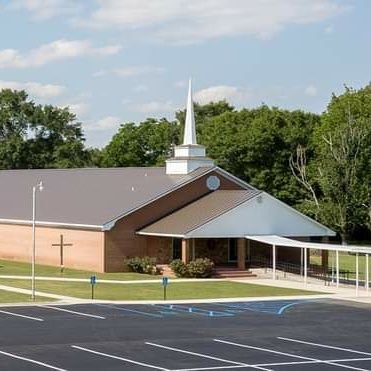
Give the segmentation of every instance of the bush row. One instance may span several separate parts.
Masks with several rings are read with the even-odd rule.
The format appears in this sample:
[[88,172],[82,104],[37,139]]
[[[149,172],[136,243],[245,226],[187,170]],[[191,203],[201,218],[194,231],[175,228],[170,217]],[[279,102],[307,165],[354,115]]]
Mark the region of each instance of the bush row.
[[177,277],[202,278],[206,278],[211,277],[214,267],[214,263],[210,259],[206,258],[200,258],[195,260],[194,260],[187,264],[185,264],[182,260],[178,259],[171,262],[170,265],[171,268]]
[[129,268],[132,272],[148,274],[158,274],[159,272],[157,271],[156,264],[156,258],[154,257],[144,256],[146,257],[136,257],[130,258],[125,260],[125,263]]

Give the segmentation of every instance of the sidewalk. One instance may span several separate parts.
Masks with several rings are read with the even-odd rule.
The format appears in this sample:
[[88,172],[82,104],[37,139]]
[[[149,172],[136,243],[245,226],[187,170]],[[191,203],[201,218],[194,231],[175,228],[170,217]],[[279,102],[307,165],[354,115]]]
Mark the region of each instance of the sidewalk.
[[234,282],[247,283],[259,285],[270,286],[284,288],[298,289],[303,290],[303,289],[320,292],[327,294],[326,297],[330,297],[335,299],[357,301],[355,302],[367,303],[371,304],[371,288],[367,291],[365,287],[359,286],[357,294],[355,286],[348,287],[350,286],[341,285],[337,288],[335,283],[330,283],[330,285],[325,285],[323,281],[308,277],[307,284],[304,284],[303,280],[299,281],[300,280],[278,279],[274,280],[271,278],[261,278],[233,279]]

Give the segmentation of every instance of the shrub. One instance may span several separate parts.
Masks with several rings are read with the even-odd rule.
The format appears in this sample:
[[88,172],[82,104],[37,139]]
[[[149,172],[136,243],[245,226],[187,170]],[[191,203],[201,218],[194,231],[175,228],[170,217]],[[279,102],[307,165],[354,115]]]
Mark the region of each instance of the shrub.
[[188,271],[187,266],[182,260],[178,259],[174,260],[170,263],[170,268],[172,269],[176,276],[181,278],[184,277],[188,277]]
[[200,278],[207,278],[211,276],[213,271],[214,265],[214,264],[210,259],[206,258],[200,258],[190,262],[188,265],[188,271],[189,277]]
[[200,258],[193,261],[192,260],[189,264],[185,264],[181,259],[174,260],[170,263],[170,267],[173,271],[177,277],[184,278],[184,277],[201,278],[207,278],[211,276],[214,268],[214,263],[210,259],[206,258]]
[[129,267],[131,271],[138,273],[152,274],[156,274],[157,273],[156,264],[156,258],[147,256],[143,257],[136,257],[130,258],[125,261],[126,265]]

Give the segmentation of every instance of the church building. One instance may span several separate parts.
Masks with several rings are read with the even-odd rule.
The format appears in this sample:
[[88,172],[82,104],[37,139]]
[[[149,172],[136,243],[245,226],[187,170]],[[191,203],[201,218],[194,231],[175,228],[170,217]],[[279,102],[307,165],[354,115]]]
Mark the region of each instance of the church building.
[[[197,143],[191,85],[188,94],[186,119],[183,144],[175,147],[173,157],[167,160],[165,167],[153,168],[108,168],[21,170],[0,171],[0,259],[16,260],[29,262],[32,254],[33,188],[42,181],[44,190],[36,189],[35,216],[36,224],[35,235],[36,263],[60,266],[62,251],[64,267],[85,269],[100,272],[123,271],[125,258],[137,256],[155,256],[158,264],[167,264],[174,259],[179,258],[186,262],[199,257],[208,257],[218,265],[234,266],[243,269],[254,259],[269,258],[272,249],[248,236],[279,236],[302,240],[319,240],[335,234],[332,230],[292,208],[262,190],[257,189],[215,165],[212,159],[207,157],[205,147]],[[282,246],[277,252],[277,261],[300,261],[300,250]]]

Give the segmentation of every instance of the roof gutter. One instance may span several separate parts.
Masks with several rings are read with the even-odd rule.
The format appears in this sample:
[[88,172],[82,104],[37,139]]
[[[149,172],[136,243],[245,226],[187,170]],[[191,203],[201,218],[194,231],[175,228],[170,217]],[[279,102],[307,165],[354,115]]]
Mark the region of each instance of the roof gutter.
[[[35,225],[37,226],[48,227],[58,227],[63,228],[65,227],[75,229],[82,229],[80,228],[86,229],[102,231],[104,230],[102,225],[97,225],[79,224],[65,223],[53,222],[39,221],[35,221]],[[21,225],[27,225],[31,226],[34,222],[27,220],[22,220],[4,219],[0,219],[0,223],[4,224]]]

